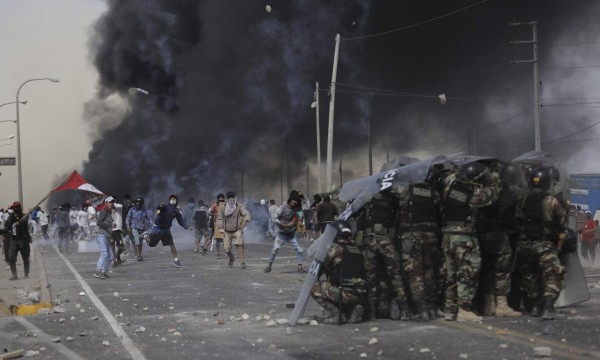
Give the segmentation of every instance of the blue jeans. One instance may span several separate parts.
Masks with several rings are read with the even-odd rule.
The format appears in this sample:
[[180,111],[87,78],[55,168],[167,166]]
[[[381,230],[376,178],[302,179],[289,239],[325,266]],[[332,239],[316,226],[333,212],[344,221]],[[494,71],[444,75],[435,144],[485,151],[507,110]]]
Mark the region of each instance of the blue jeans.
[[277,254],[279,250],[283,244],[285,242],[289,243],[296,252],[297,264],[302,265],[304,257],[303,256],[303,249],[298,243],[295,236],[295,233],[287,234],[277,232],[276,239],[275,238],[269,261],[271,263],[273,263]]
[[106,273],[108,272],[113,259],[112,251],[111,251],[108,240],[108,236],[103,232],[100,231],[96,236],[96,239],[98,243],[100,251],[100,255],[97,264],[96,271],[102,273]]

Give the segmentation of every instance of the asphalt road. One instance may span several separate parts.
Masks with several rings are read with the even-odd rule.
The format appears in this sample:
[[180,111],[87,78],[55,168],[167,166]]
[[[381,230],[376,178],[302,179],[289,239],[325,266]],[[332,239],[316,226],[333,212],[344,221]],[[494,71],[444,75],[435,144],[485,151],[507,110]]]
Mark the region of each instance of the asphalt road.
[[[205,257],[192,252],[192,234],[179,231],[175,236],[183,268],[175,268],[168,248],[144,248],[145,262],[129,261],[112,270],[110,279],[102,280],[93,277],[98,254],[94,251],[80,252],[74,249],[64,257],[58,254],[50,242],[40,244],[53,302],[64,306],[64,313],[0,319],[0,343],[5,350],[26,349],[38,359],[168,359],[196,359],[200,358],[243,359],[291,358],[296,359],[350,359],[354,358],[409,359],[533,359],[535,347],[550,347],[553,359],[600,359],[600,277],[590,278],[591,301],[562,310],[565,319],[548,322],[526,316],[509,319],[486,318],[482,323],[461,323],[438,320],[426,323],[403,322],[383,319],[355,325],[298,325],[290,328],[284,323],[291,313],[286,304],[294,302],[305,276],[295,272],[295,255],[291,248],[283,247],[270,274],[262,273],[271,245],[267,243],[247,244],[247,269],[241,270],[237,261],[232,269],[228,268],[226,256],[218,260],[214,251]],[[310,316],[320,312],[313,302],[304,314]],[[282,323],[272,327],[268,326],[269,319]],[[600,274],[598,269],[587,274]]]

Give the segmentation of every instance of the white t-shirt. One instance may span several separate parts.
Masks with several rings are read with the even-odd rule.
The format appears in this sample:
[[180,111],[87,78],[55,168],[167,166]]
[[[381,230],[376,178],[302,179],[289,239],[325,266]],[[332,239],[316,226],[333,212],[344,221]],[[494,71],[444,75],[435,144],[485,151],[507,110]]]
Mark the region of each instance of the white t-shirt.
[[122,210],[123,206],[122,204],[114,203],[112,213],[113,220],[115,225],[117,226],[113,228],[113,231],[122,230],[123,219],[122,218]]
[[70,211],[69,214],[70,225],[76,225],[77,223],[77,216],[78,212],[74,209]]
[[40,226],[48,225],[48,216],[45,212],[41,211],[38,211],[38,221]]
[[81,210],[77,212],[77,223],[78,223],[80,227],[87,227],[89,222],[89,215],[87,211]]
[[87,211],[88,213],[89,226],[97,226],[97,214],[95,209],[93,206],[89,206]]

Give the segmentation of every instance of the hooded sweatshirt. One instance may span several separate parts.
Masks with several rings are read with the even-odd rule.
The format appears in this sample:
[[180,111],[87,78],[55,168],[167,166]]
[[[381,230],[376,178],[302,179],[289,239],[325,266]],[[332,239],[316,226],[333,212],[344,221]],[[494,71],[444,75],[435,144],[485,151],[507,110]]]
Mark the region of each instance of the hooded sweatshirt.
[[[172,225],[173,219],[177,219],[177,221],[183,228],[188,228],[187,224],[183,218],[177,207],[177,204],[173,205],[169,203],[165,204],[161,204],[157,209],[157,214],[154,223],[154,225],[158,230],[163,231],[170,230]],[[170,198],[174,197],[176,199],[178,198],[172,195]]]

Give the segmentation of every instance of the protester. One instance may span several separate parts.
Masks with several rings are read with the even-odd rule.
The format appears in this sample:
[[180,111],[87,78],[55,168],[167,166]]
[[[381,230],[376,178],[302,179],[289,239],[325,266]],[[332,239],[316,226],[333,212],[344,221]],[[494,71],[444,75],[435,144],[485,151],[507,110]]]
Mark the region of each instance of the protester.
[[37,210],[38,224],[41,229],[42,233],[42,237],[43,236],[45,240],[49,240],[48,229],[48,216],[38,205]]
[[133,206],[131,199],[131,195],[126,193],[123,197],[123,207],[121,211],[122,219],[123,219],[122,224],[122,229],[123,243],[125,247],[124,255],[128,258],[133,244],[133,239],[129,236],[129,232],[127,228],[126,221],[129,212]]
[[218,214],[225,205],[225,198],[224,194],[220,193],[217,196],[217,202],[213,203],[210,209],[209,216],[210,214],[210,222],[209,226],[212,226],[212,231],[211,236],[208,240],[204,245],[205,249],[209,248],[212,241],[214,240],[217,254],[217,259],[221,259],[220,250],[220,245],[223,241],[223,234],[216,230],[217,226],[216,226]]
[[79,226],[78,223],[77,216],[78,218],[78,211],[73,207],[71,207],[69,213],[69,240],[73,240],[75,239],[75,235],[78,231]]
[[296,209],[299,204],[299,199],[297,193],[292,192],[287,202],[278,209],[273,219],[278,228],[277,231],[277,236],[274,241],[268,265],[263,271],[266,273],[272,272],[272,265],[283,243],[289,243],[296,252],[297,266],[297,272],[301,273],[305,272],[303,265],[304,256],[303,249],[298,243],[295,235],[297,227],[297,216]]
[[97,262],[95,275],[93,276],[99,279],[105,279],[109,277],[107,273],[108,273],[112,260],[113,256],[109,243],[109,239],[111,236],[112,231],[116,226],[112,217],[112,208],[114,203],[114,199],[112,196],[108,196],[105,200],[104,204],[105,204],[104,208],[97,214],[97,227],[95,230],[96,239],[98,243],[100,252],[99,258]]
[[596,240],[594,235],[595,233],[596,223],[592,218],[592,214],[590,211],[586,211],[585,214],[586,220],[583,228],[581,231],[581,252],[584,259],[588,260],[588,254],[591,261],[592,265],[595,263],[596,247]]
[[56,223],[58,227],[58,239],[59,237],[58,246],[58,250],[61,252],[69,252],[69,246],[70,234],[69,236],[70,228],[69,211],[71,207],[69,203],[65,203],[60,206],[56,216]]
[[89,215],[87,209],[89,205],[85,202],[84,203],[81,208],[82,209],[78,211],[77,216],[77,220],[79,227],[79,231],[78,240],[86,240],[90,234],[89,231]]
[[[211,234],[209,227],[209,216],[208,214],[209,210],[203,200],[199,199],[198,201],[198,205],[195,210],[193,219],[195,226],[195,237],[194,252],[207,256],[206,249],[202,244],[208,241]],[[201,246],[201,250],[199,250],[199,246]]]
[[242,204],[238,203],[234,192],[229,191],[226,196],[227,198],[225,206],[219,211],[217,221],[217,227],[219,232],[223,234],[224,249],[229,258],[229,268],[233,266],[235,258],[231,250],[232,244],[238,249],[241,262],[241,268],[245,270],[246,266],[244,252],[244,242],[243,231],[250,219],[250,214]]
[[268,206],[269,214],[269,237],[273,239],[276,237],[277,229],[277,227],[273,219],[276,213],[278,208],[275,204],[275,200],[271,199],[269,202],[269,208]]
[[321,233],[324,232],[326,226],[335,220],[339,214],[337,207],[331,203],[331,199],[330,195],[325,195],[322,203],[318,206],[317,213],[317,220],[319,224]]
[[176,195],[170,195],[168,204],[162,203],[157,207],[157,213],[154,224],[150,232],[144,236],[145,239],[150,247],[155,247],[160,241],[163,246],[169,246],[173,257],[173,262],[176,267],[181,267],[181,263],[177,256],[177,252],[170,229],[172,225],[173,219],[177,219],[178,224],[189,231],[193,230],[183,219],[182,215],[177,207],[178,199]]
[[30,264],[30,248],[31,236],[28,230],[28,215],[24,215],[21,203],[17,201],[12,204],[9,210],[12,210],[12,214],[7,219],[4,231],[10,231],[12,232],[11,236],[9,254],[9,263],[12,275],[12,277],[8,280],[18,280],[16,264],[18,254],[20,251],[24,266],[24,276],[26,280],[29,276]]
[[144,207],[144,198],[137,196],[134,201],[134,207],[129,210],[126,220],[126,225],[129,236],[132,240],[137,261],[143,261],[142,252],[142,247],[143,243],[142,234],[152,227],[152,220],[150,216],[149,210]]
[[115,202],[117,201],[113,197],[112,204],[112,211],[111,215],[116,226],[112,229],[110,242],[112,251],[114,256],[113,261],[113,266],[119,266],[122,262],[121,255],[125,248],[123,241],[122,233],[123,223],[122,211],[123,205]]

